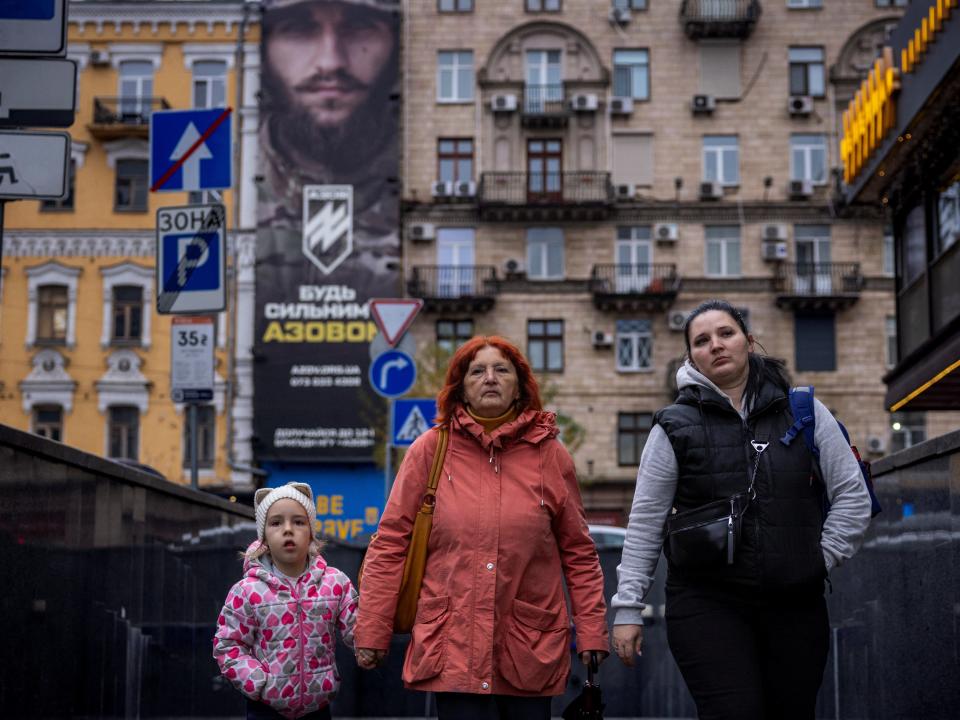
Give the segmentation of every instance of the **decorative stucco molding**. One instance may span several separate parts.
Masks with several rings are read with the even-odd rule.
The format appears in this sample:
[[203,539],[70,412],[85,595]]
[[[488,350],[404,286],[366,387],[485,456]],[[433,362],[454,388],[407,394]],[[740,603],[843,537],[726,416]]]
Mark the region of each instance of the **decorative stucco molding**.
[[36,405],[54,405],[62,407],[65,413],[71,413],[73,405],[73,398],[77,384],[66,371],[66,358],[55,349],[44,349],[36,354],[31,362],[33,368],[29,375],[19,383],[22,396],[22,408],[25,413],[30,414]]
[[108,165],[111,169],[115,169],[117,160],[122,159],[138,159],[145,160],[149,159],[149,143],[145,140],[133,138],[127,138],[102,143],[107,156],[107,161]]
[[219,61],[225,63],[228,71],[233,69],[237,50],[235,44],[221,43],[183,43],[182,48],[185,66],[191,72],[195,63],[199,61]]
[[[239,25],[243,16],[245,3],[241,0],[231,3],[215,2],[151,2],[140,5],[128,2],[71,3],[68,21],[81,36],[92,30],[96,35],[102,35],[105,27],[112,27],[115,33],[120,33],[124,23],[132,24],[134,34],[139,34],[144,26],[148,27],[153,35],[157,35],[161,25],[167,26],[171,34],[176,35],[181,26],[185,26],[189,35],[194,35],[198,26],[205,27],[207,33],[212,33],[216,24],[224,24],[228,33],[233,31],[234,26]],[[250,20],[255,18],[254,13],[250,13]]]
[[142,359],[132,350],[123,349],[114,351],[107,358],[108,370],[95,384],[98,395],[98,408],[101,413],[106,413],[109,407],[117,405],[136,406],[142,415],[149,408],[149,393],[150,383],[140,370]]

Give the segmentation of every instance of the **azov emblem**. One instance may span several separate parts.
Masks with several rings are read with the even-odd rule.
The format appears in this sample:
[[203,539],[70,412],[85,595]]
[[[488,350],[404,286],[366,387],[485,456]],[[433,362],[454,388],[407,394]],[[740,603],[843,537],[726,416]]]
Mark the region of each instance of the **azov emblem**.
[[303,222],[302,249],[307,258],[325,274],[329,274],[339,266],[353,251],[353,187],[349,185],[308,185],[303,187]]

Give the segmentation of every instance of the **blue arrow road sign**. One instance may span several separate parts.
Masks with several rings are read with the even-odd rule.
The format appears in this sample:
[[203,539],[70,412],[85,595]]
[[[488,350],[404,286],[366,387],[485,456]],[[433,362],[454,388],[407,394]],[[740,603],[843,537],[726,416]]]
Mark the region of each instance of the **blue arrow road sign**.
[[437,414],[437,406],[435,398],[400,398],[394,401],[391,428],[391,444],[398,447],[405,447],[410,445],[422,434],[430,429]]
[[230,109],[156,111],[150,115],[150,170],[151,190],[162,192],[211,190],[230,188],[232,175],[231,128]]
[[400,396],[409,391],[416,379],[416,366],[411,356],[398,350],[390,350],[380,355],[371,363],[369,371],[369,378],[372,388],[380,395],[389,398]]

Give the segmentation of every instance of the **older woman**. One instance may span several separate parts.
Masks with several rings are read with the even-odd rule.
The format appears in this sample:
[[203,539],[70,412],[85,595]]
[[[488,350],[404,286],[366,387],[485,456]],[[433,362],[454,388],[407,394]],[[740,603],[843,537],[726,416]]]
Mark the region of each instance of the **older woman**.
[[[672,518],[698,516],[686,527],[703,529],[716,507],[737,506],[738,518],[720,518],[719,532],[706,546],[675,535],[669,545],[666,608],[668,643],[697,706],[699,718],[717,720],[812,719],[827,656],[829,627],[822,587],[830,570],[855,554],[870,520],[871,503],[857,463],[834,418],[823,404],[815,400],[815,439],[820,451],[819,468],[803,441],[786,446],[778,441],[794,423],[788,403],[789,382],[782,362],[753,353],[754,341],[738,312],[729,303],[714,300],[702,304],[687,317],[685,333],[688,358],[677,374],[679,394],[675,403],[661,410],[643,450],[615,596],[614,651],[630,666],[642,647],[641,612],[665,538],[665,520],[674,528],[683,523],[667,520],[672,506],[678,514]],[[824,513],[824,492],[832,505]],[[739,524],[739,543],[732,544]],[[707,535],[693,531],[694,540]]]
[[[496,336],[474,338],[457,350],[449,365],[444,388],[438,396],[439,422],[449,428],[449,442],[441,475],[418,610],[403,668],[403,680],[409,689],[435,691],[439,717],[460,720],[496,718],[549,719],[551,696],[563,693],[569,672],[569,622],[562,581],[566,578],[582,661],[587,662],[591,651],[604,658],[608,646],[602,576],[596,551],[587,529],[572,458],[560,442],[554,414],[542,411],[538,388],[530,367],[516,346]],[[359,665],[369,668],[380,664],[388,648],[405,554],[438,440],[436,431],[418,437],[403,461],[365,564],[355,641]]]

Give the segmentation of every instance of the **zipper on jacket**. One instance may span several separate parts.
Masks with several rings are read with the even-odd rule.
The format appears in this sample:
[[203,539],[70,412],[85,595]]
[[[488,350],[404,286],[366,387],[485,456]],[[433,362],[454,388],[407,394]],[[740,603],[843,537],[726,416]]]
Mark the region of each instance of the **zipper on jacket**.
[[731,499],[731,513],[728,517],[727,538],[727,564],[732,565],[734,561],[734,527],[733,523],[734,501],[735,500]]
[[[298,591],[299,579],[294,584],[292,595],[296,601],[295,609],[297,626],[299,637],[299,659],[298,663],[300,679],[298,704],[301,708],[304,704],[303,697],[306,690],[306,686],[304,668],[304,662],[306,651],[306,647],[301,608],[300,595]],[[308,568],[307,575],[310,576],[310,568]]]

